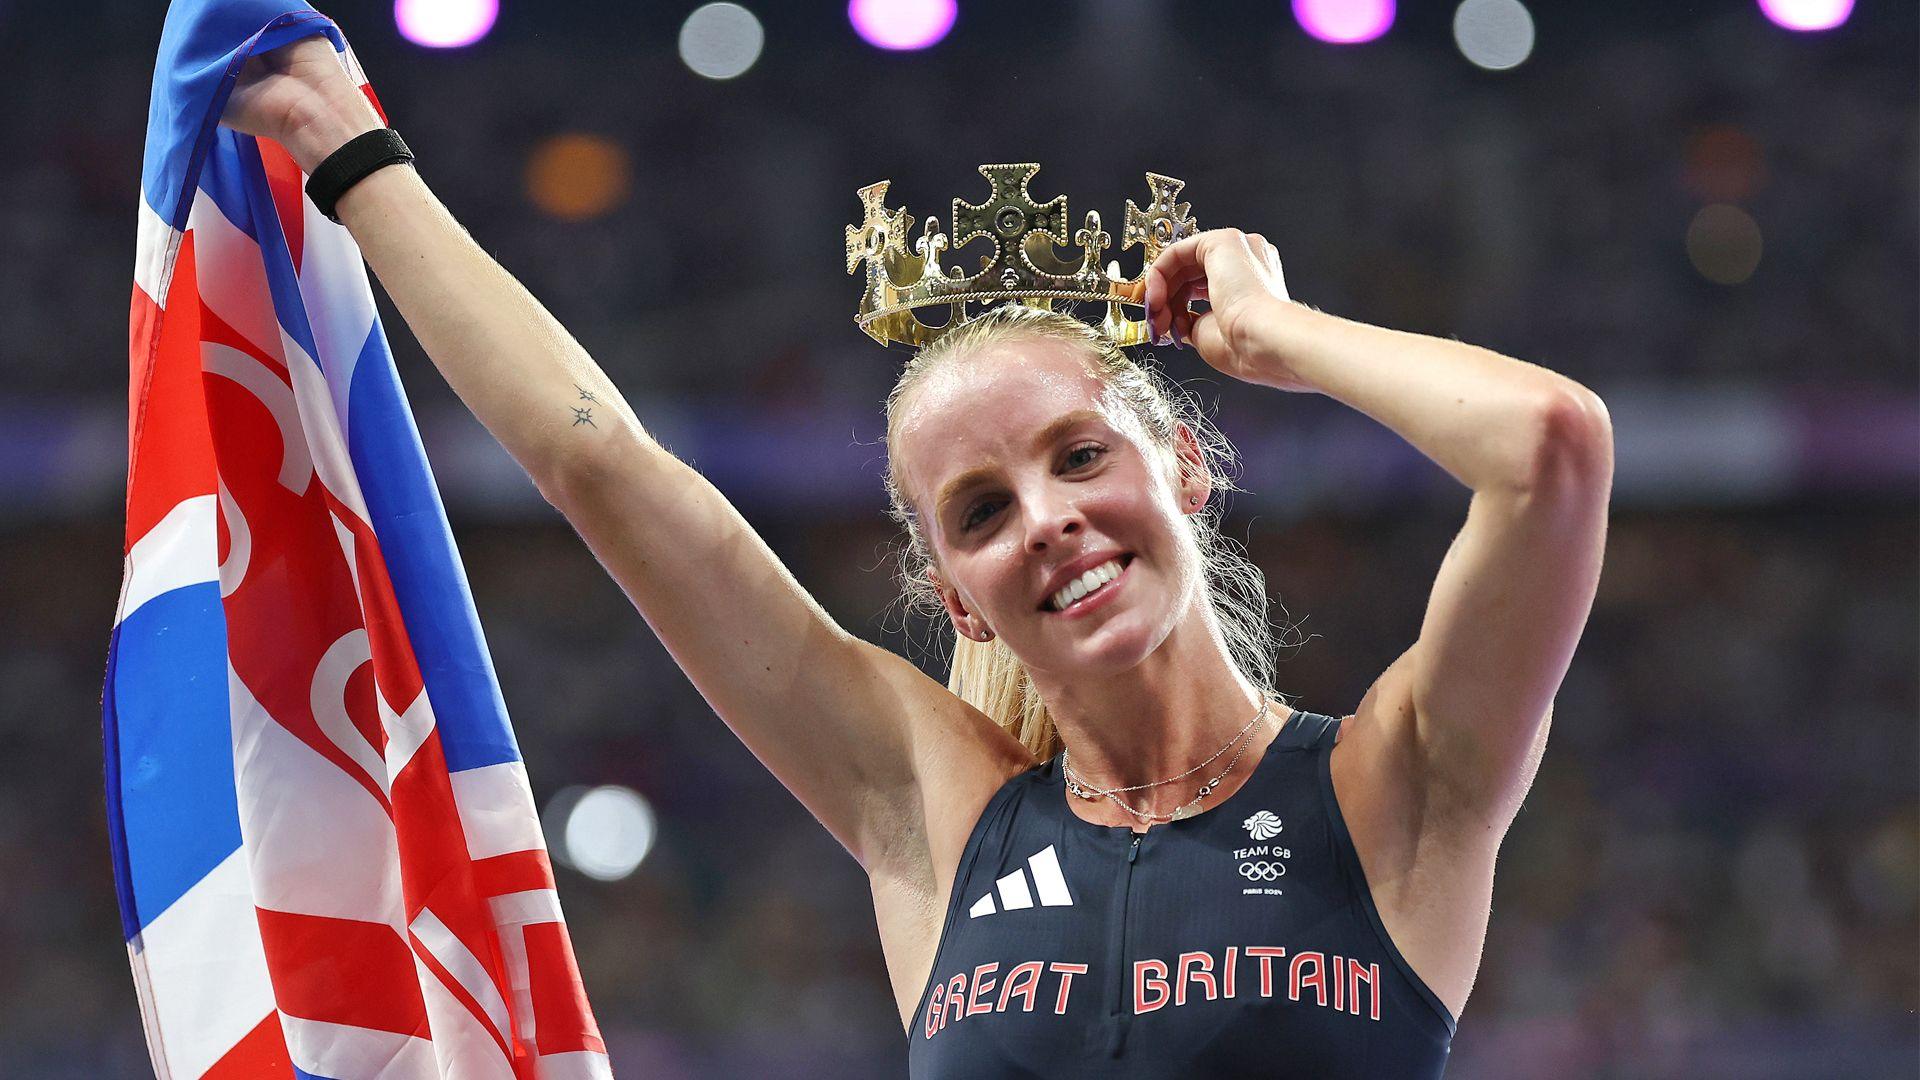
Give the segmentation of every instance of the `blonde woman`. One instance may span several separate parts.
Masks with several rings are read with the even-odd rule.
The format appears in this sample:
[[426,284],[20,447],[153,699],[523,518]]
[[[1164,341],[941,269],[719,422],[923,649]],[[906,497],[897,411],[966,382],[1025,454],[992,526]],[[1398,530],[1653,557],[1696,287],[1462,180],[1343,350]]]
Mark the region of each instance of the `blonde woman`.
[[[1226,450],[1182,397],[1074,318],[1017,307],[996,308],[914,357],[888,402],[889,481],[915,591],[945,612],[957,634],[950,686],[836,626],[718,491],[649,436],[606,376],[543,307],[471,240],[410,167],[392,164],[346,187],[335,210],[441,373],[578,531],[715,711],[866,869],[914,1077],[1439,1076],[1479,965],[1498,847],[1537,770],[1557,690],[1592,604],[1601,563],[1613,458],[1608,414],[1596,395],[1560,375],[1476,347],[1342,321],[1289,301],[1275,249],[1258,236],[1220,229],[1176,242],[1150,268],[1146,300],[1155,337],[1190,344],[1209,365],[1256,386],[1329,395],[1395,430],[1473,491],[1466,521],[1439,569],[1419,635],[1344,719],[1289,708],[1274,690],[1261,579],[1215,532]],[[252,60],[227,107],[227,124],[281,142],[309,174],[346,141],[381,124],[318,37]]]

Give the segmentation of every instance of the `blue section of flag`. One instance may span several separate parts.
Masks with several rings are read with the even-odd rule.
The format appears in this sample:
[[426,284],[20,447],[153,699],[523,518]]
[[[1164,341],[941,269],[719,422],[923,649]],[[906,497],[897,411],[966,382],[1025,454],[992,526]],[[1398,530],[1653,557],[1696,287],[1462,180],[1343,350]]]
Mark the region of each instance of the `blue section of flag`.
[[[261,249],[263,265],[279,328],[299,345],[302,351],[318,365],[319,360],[305,301],[260,155],[257,140],[250,136],[239,136],[237,142],[216,152],[232,155],[232,174],[242,178],[238,183],[256,228],[249,232]],[[222,135],[233,135],[232,131],[222,128]],[[298,362],[295,357],[288,356],[288,363]]]
[[175,229],[184,229],[202,164],[218,138],[232,140],[233,134],[218,128],[218,119],[246,58],[315,34],[324,34],[341,50],[345,43],[332,22],[306,4],[290,0],[178,0],[169,7],[162,32],[152,87],[141,185],[149,206]]
[[442,503],[377,317],[354,370],[348,409],[348,444],[373,528],[381,540],[392,584],[436,720],[448,769],[455,772],[521,759]]
[[105,706],[108,736],[108,785],[119,857],[124,930],[130,939],[241,845],[233,766],[225,645],[226,625],[217,582],[207,582],[173,590],[153,598],[128,615],[114,633]]

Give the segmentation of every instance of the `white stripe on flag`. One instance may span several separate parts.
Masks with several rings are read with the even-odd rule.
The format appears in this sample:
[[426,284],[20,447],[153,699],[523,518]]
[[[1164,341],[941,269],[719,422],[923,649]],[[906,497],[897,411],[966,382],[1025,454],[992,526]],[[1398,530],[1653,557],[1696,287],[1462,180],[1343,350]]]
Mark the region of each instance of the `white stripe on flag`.
[[1030,857],[1029,863],[1042,906],[1071,906],[1073,902],[1062,872],[1055,847],[1051,845]]
[[138,217],[134,281],[144,294],[163,310],[175,260],[177,256],[181,234],[169,226],[152,208],[143,191],[138,199]]
[[315,350],[313,359],[324,372],[342,434],[351,433],[350,390],[361,353],[374,329],[376,311],[361,252],[346,229],[323,216],[309,199],[303,199],[304,250],[299,271],[299,287],[307,313]]
[[387,1031],[281,1015],[281,1021],[291,1059],[302,1071],[319,1076],[376,1080],[410,1080],[443,1075],[436,1066],[434,1044],[425,1039]]
[[227,488],[222,478],[216,478],[220,513],[228,528],[229,539],[227,556],[219,562],[220,595],[223,601],[235,591],[244,580],[251,561],[252,537],[250,524]]
[[[348,711],[346,689],[353,674],[371,661],[369,636],[365,628],[355,628],[342,636],[329,647],[317,663],[310,685],[309,704],[315,721],[330,741],[363,768],[385,791],[391,788],[385,759],[354,723]],[[376,686],[374,693],[377,700],[381,694]]]
[[259,932],[246,862],[237,848],[147,925],[128,947],[140,994],[149,1047],[160,1077],[198,1078],[274,1010],[275,1002]]
[[239,814],[258,905],[273,910],[379,923],[403,932],[397,841],[391,819],[370,791],[267,715],[229,662],[228,675]]
[[535,1060],[535,1077],[539,1080],[612,1080],[612,1073],[608,1057],[603,1054],[584,1051],[539,1056]]
[[131,547],[125,562],[125,586],[116,619],[116,626],[151,599],[178,588],[217,580],[217,537],[215,513],[216,496],[210,494],[183,499]]
[[490,908],[496,924],[503,926],[522,926],[532,924],[564,921],[555,889],[539,889],[505,894],[490,898]]
[[334,511],[330,507],[328,515],[337,540],[341,546],[342,554],[353,580],[355,596],[361,595],[361,584],[358,565],[355,557],[356,539],[352,532]]
[[454,797],[470,855],[475,861],[524,850],[546,850],[524,764],[518,760],[450,773]]
[[387,733],[385,767],[389,778],[397,778],[435,728],[435,719],[424,687],[417,695],[412,705],[403,713],[396,713],[386,700],[384,694],[376,693],[377,708]]
[[434,1078],[459,1078],[468,1080],[515,1080],[512,1067],[486,1026],[446,985],[424,962],[416,950],[415,961],[438,1063],[438,1071],[423,1073],[419,1080]]
[[313,466],[325,487],[363,523],[369,520],[369,514],[345,440],[343,426],[336,410],[337,401],[319,367],[295,339],[282,333],[282,345],[289,364],[289,373],[307,447]]
[[453,932],[428,908],[421,911],[414,919],[410,927],[419,942],[479,1004],[498,1032],[504,1037],[511,1037],[511,1023],[505,1002],[483,964]]
[[521,926],[512,924],[500,925],[499,907],[492,908],[497,927],[496,939],[501,950],[507,993],[511,1001],[511,1009],[516,1025],[516,1034],[525,1045],[537,1047],[538,1032],[531,994],[531,978],[524,931]]

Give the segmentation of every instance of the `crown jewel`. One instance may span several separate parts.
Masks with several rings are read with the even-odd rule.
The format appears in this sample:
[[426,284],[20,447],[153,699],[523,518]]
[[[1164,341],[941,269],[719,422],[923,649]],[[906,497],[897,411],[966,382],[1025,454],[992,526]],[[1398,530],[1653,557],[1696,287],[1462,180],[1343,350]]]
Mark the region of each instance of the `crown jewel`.
[[[991,183],[990,195],[980,204],[953,199],[951,247],[960,248],[983,236],[993,245],[977,272],[967,276],[959,267],[942,268],[939,254],[951,246],[936,217],[929,217],[908,251],[908,212],[885,207],[888,180],[859,189],[864,221],[846,228],[846,268],[851,275],[865,261],[865,284],[855,322],[875,341],[925,346],[969,318],[968,305],[1015,302],[1051,310],[1054,301],[1094,301],[1108,305],[1100,328],[1120,346],[1144,343],[1149,333],[1146,321],[1129,319],[1122,306],[1144,310],[1145,272],[1164,248],[1198,230],[1187,203],[1175,202],[1185,182],[1162,174],[1145,174],[1151,198],[1145,208],[1127,200],[1120,248],[1144,247],[1143,269],[1133,279],[1122,278],[1117,260],[1102,265],[1102,253],[1112,244],[1097,212],[1089,212],[1070,240],[1079,252],[1062,257],[1056,249],[1069,247],[1069,217],[1065,195],[1037,204],[1027,188],[1039,164],[981,165],[978,171]],[[946,306],[951,312],[945,324],[931,327],[915,317],[916,308]]]

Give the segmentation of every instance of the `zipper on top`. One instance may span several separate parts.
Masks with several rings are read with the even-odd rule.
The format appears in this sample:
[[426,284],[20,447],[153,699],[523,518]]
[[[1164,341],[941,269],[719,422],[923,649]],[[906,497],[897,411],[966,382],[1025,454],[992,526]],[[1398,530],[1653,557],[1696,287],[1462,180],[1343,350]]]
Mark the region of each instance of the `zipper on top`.
[[1118,917],[1109,958],[1111,967],[1109,1015],[1118,1017],[1123,1014],[1126,977],[1126,950],[1129,931],[1133,869],[1141,847],[1142,834],[1133,833],[1119,875],[1119,900]]

